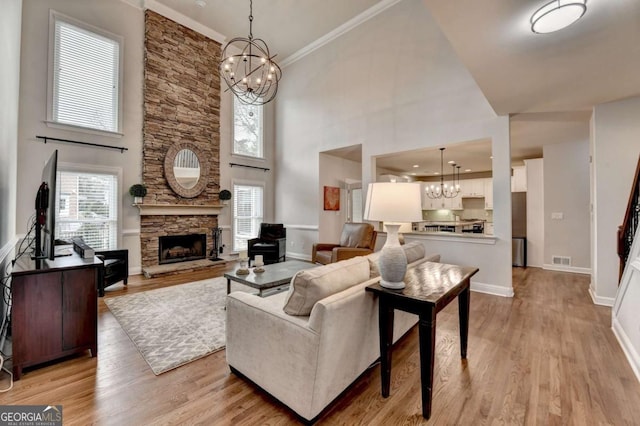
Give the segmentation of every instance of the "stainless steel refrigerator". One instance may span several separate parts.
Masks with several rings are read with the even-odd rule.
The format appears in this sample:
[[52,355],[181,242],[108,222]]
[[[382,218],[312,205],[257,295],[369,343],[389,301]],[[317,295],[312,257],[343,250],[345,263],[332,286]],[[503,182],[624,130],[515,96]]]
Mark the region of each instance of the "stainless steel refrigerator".
[[526,192],[513,192],[512,194],[512,265],[515,266],[526,267],[526,238],[527,234],[526,223]]

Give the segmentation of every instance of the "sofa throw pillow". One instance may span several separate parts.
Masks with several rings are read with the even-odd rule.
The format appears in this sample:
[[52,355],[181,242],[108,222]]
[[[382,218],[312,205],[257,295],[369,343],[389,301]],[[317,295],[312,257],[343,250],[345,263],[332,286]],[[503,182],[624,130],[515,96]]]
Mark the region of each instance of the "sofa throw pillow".
[[431,262],[435,262],[439,263],[441,258],[440,254],[433,254],[425,257],[425,261]]
[[[407,264],[410,264],[425,257],[425,249],[422,243],[416,241],[409,243],[402,246],[405,252],[407,259]],[[370,254],[366,256],[367,260],[369,261],[370,275],[371,278],[376,277],[380,275],[378,264],[380,253],[379,251]],[[432,255],[436,260],[427,259],[431,261],[439,262],[440,256],[438,255]]]
[[283,310],[286,314],[297,316],[303,316],[310,315],[312,309],[316,302],[331,295],[363,282],[369,279],[369,263],[363,256],[350,259],[311,269],[299,271],[292,279]]
[[380,256],[380,251],[378,251],[365,256],[369,263],[370,274],[370,278],[378,277],[380,274],[378,265],[378,261]]
[[425,249],[423,244],[417,240],[413,242],[409,243],[402,246],[405,252],[407,259],[408,264],[412,263],[420,259],[424,258],[425,254]]

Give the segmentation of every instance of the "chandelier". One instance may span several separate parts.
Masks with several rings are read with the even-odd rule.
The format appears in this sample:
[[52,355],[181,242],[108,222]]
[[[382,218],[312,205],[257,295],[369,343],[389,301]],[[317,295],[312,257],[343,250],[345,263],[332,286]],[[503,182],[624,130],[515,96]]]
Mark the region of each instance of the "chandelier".
[[[433,184],[425,188],[426,195],[431,199],[452,198],[456,197],[460,192],[460,170],[461,166],[455,164],[455,162],[451,162],[452,166],[451,183],[447,185],[444,181],[443,168],[444,168],[443,153],[446,148],[440,148],[441,165],[440,176],[440,183],[435,185]],[[456,168],[457,170],[457,176],[456,173]]]
[[276,55],[271,56],[267,44],[261,39],[253,38],[252,29],[253,16],[252,11],[252,0],[250,0],[249,31],[249,37],[236,37],[229,41],[222,50],[222,59],[219,64],[219,72],[228,87],[241,102],[250,105],[263,105],[274,99],[276,95],[279,81],[281,77],[281,68],[272,60]]

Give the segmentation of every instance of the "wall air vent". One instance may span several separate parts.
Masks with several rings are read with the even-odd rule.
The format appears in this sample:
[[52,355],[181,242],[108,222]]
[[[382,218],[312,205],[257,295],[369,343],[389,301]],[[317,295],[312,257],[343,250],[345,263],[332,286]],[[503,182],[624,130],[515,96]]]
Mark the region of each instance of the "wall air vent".
[[556,255],[552,256],[552,264],[555,265],[570,266],[571,264],[571,257],[561,256],[554,256]]

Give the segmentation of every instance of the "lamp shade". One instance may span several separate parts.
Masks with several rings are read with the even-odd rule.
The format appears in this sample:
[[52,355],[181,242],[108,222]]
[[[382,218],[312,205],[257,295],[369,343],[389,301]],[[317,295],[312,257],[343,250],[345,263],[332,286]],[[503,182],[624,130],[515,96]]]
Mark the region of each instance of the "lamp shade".
[[378,259],[381,280],[380,285],[386,288],[397,290],[403,289],[405,285],[403,281],[407,267],[407,258],[399,243],[398,230],[403,222],[413,222],[422,220],[420,184],[414,183],[371,183],[368,187],[364,216],[365,220],[384,221],[387,229],[387,237]]
[[369,184],[367,194],[364,215],[364,219],[372,221],[397,222],[414,222],[422,220],[421,192],[419,183],[400,183],[378,182]]

